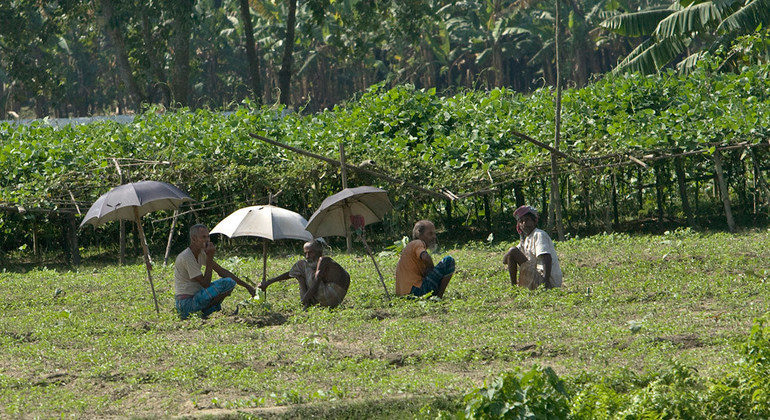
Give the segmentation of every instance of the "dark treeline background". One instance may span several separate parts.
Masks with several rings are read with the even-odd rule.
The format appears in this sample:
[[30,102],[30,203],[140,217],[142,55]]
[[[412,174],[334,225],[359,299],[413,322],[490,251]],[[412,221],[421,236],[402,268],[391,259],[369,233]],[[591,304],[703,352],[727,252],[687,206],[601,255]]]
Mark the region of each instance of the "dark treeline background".
[[261,104],[279,103],[308,113],[330,108],[378,82],[393,86],[406,83],[451,94],[459,88],[486,89],[504,87],[526,94],[539,87],[555,85],[556,69],[555,16],[560,16],[560,73],[566,86],[579,88],[609,70],[653,72],[674,65],[686,71],[706,53],[735,53],[735,39],[770,25],[770,0],[515,0],[109,0],[16,0],[0,2],[0,118],[78,117],[141,111],[146,106],[230,109],[245,99]]
[[[391,86],[403,83],[449,91],[462,87],[487,89],[504,86],[523,93],[554,82],[554,1],[456,0],[156,0],[18,0],[0,3],[0,118],[78,117],[139,111],[144,103],[171,107],[228,109],[245,99],[265,104],[277,102],[310,112],[332,107],[375,83],[384,82]],[[562,73],[568,86],[582,87],[595,75],[607,72],[640,41],[614,34],[599,25],[605,19],[631,11],[672,5],[672,1],[648,1],[571,0],[562,3],[563,56]]]

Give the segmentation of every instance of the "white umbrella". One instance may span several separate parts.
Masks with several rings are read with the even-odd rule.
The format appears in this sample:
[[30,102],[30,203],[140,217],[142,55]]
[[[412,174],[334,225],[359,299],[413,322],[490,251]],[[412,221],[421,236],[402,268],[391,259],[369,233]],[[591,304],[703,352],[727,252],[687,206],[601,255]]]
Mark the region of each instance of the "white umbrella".
[[250,236],[260,237],[265,239],[263,246],[263,282],[266,278],[267,240],[290,239],[313,241],[313,235],[306,230],[307,221],[300,214],[283,208],[270,205],[259,205],[238,209],[219,222],[210,232],[211,234],[218,233],[231,237]]
[[145,236],[140,217],[152,211],[178,209],[182,203],[193,201],[188,195],[173,185],[156,181],[141,181],[139,182],[126,184],[116,187],[99,197],[89,209],[80,227],[89,224],[98,227],[109,221],[125,219],[135,221],[143,249],[148,278],[151,288],[157,313],[160,313],[151,273],[151,264]]
[[261,205],[241,208],[235,211],[222,220],[209,233],[220,233],[229,237],[252,236],[260,237],[272,240],[283,239],[293,239],[309,241],[313,240],[313,235],[306,230],[307,221],[300,214],[283,208],[270,205]]
[[308,221],[307,230],[317,237],[324,236],[346,236],[346,229],[353,224],[360,233],[362,241],[378,273],[386,295],[389,300],[389,293],[382,274],[366,241],[364,231],[364,226],[381,221],[384,214],[393,209],[386,190],[369,186],[346,188],[339,192],[326,198]]

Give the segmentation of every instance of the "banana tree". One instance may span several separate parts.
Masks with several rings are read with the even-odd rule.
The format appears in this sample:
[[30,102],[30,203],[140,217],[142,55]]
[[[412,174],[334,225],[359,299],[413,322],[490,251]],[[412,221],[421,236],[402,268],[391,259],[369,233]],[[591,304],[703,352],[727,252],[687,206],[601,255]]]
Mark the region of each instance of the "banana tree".
[[770,0],[675,0],[666,7],[654,6],[640,11],[623,13],[611,17],[602,22],[601,26],[616,33],[631,37],[644,37],[643,41],[617,65],[613,72],[637,71],[647,74],[656,72],[674,62],[682,73],[690,71],[703,56],[723,46],[729,46],[736,37],[754,32],[758,27],[767,27],[770,22]]

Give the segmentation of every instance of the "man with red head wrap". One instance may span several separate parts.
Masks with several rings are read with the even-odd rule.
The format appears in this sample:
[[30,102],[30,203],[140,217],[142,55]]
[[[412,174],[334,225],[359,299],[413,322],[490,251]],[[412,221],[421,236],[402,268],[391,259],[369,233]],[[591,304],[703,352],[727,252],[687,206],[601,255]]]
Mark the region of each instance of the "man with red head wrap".
[[516,227],[521,237],[519,245],[510,249],[504,256],[503,263],[507,265],[512,285],[516,285],[534,290],[543,283],[546,288],[558,287],[562,285],[562,273],[552,240],[546,232],[536,227],[539,218],[537,210],[530,206],[524,206],[518,207],[514,213],[517,223]]

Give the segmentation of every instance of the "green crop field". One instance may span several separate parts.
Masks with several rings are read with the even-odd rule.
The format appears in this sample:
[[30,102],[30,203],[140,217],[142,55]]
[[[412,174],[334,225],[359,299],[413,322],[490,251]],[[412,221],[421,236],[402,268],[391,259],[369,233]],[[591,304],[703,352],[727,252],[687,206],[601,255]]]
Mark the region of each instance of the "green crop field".
[[[477,417],[534,412],[553,402],[550,412],[566,418],[764,418],[770,411],[767,394],[769,344],[755,320],[768,313],[770,266],[770,230],[750,230],[735,235],[681,230],[657,236],[614,234],[573,239],[556,244],[566,278],[563,289],[530,291],[511,287],[500,258],[512,241],[445,244],[437,255],[453,254],[459,267],[443,301],[386,299],[374,267],[367,254],[347,255],[336,249],[330,253],[352,274],[352,287],[340,309],[301,309],[296,284],[288,281],[270,287],[266,300],[253,300],[239,287],[225,303],[224,310],[208,319],[178,320],[173,311],[173,267],[156,265],[153,272],[162,312],[157,316],[143,265],[138,260],[126,266],[88,261],[74,271],[36,264],[7,264],[0,275],[4,293],[0,326],[0,418],[200,417],[221,418],[396,418]],[[262,272],[261,255],[220,245],[217,258],[236,273],[258,279]],[[285,271],[300,257],[299,245],[296,252],[275,251],[268,262],[270,276]],[[391,290],[397,255],[376,255]],[[486,404],[512,390],[511,383],[518,384],[520,404]]]

